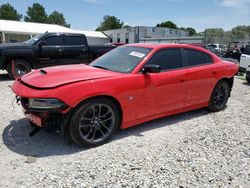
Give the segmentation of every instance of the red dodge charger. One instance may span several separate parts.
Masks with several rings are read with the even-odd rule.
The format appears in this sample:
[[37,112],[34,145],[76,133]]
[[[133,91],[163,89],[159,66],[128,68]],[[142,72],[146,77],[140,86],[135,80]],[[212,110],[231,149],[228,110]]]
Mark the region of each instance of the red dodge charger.
[[60,131],[63,134],[68,133],[74,142],[85,147],[92,147],[102,144],[107,141],[118,128],[126,128],[157,118],[205,107],[207,107],[212,111],[218,111],[224,109],[228,100],[233,84],[234,75],[238,72],[239,66],[233,63],[221,60],[220,58],[205,49],[191,45],[175,44],[133,44],[119,47],[100,57],[89,65],[75,65],[61,66],[46,68],[34,71],[16,80],[12,88],[21,102],[24,111],[26,116],[30,122],[37,130],[42,127],[46,128],[53,127]]

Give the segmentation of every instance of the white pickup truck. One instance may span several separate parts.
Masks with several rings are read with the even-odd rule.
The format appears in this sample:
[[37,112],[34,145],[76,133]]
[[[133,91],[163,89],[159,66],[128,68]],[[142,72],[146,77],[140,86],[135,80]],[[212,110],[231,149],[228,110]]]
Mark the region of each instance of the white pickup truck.
[[241,56],[240,61],[240,71],[242,72],[246,72],[246,78],[249,83],[250,81],[250,45],[247,45],[244,50]]

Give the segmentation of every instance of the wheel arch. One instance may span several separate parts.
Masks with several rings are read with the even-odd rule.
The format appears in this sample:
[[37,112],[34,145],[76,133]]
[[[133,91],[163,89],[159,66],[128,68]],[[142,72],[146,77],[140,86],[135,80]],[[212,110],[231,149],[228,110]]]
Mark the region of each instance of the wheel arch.
[[98,95],[94,96],[86,98],[78,103],[74,108],[73,106],[72,113],[80,106],[85,102],[89,100],[95,99],[98,98],[102,98],[107,99],[113,102],[117,107],[119,111],[120,116],[120,120],[119,125],[121,125],[123,118],[123,113],[122,106],[118,99],[117,99],[114,97],[110,95]]
[[9,56],[5,57],[5,59],[3,67],[5,69],[7,68],[9,63],[11,63],[12,60],[14,60],[18,59],[26,61],[28,64],[29,62],[30,67],[33,68],[34,68],[33,65],[34,60],[33,57],[23,56],[16,56],[10,57],[12,56]]
[[[222,81],[226,81],[229,85],[230,91],[229,98],[231,96],[231,92],[233,87],[234,80],[234,76],[232,77],[224,77],[218,80],[214,87],[215,88],[218,83]],[[211,94],[212,96],[212,93]]]
[[228,77],[220,79],[217,83],[221,81],[226,81],[229,85],[231,91],[233,86],[234,81],[234,77],[229,78],[231,77],[227,78]]

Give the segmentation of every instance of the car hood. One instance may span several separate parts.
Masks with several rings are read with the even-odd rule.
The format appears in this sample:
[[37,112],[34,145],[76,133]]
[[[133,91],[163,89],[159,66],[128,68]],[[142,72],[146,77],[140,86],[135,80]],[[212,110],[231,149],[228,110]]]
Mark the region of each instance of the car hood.
[[3,50],[16,49],[31,48],[31,45],[23,43],[9,43],[5,44],[0,44],[0,50]]
[[116,72],[101,69],[81,64],[79,65],[75,65],[59,66],[40,69],[32,72],[28,74],[21,77],[21,81],[24,85],[38,89],[50,89],[64,85],[76,82],[105,78],[117,76],[121,74]]

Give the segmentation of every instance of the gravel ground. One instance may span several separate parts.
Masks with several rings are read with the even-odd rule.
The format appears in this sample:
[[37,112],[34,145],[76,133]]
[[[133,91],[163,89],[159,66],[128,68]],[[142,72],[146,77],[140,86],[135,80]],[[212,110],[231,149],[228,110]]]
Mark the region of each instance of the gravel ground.
[[0,72],[0,131],[2,135],[0,142],[0,187],[128,187],[250,187],[250,86],[241,78],[236,78],[232,95],[225,110],[217,113],[211,113],[204,109],[194,111],[152,121],[130,129],[119,131],[109,143],[92,149],[83,149],[73,144],[65,144],[56,133],[52,132],[41,131],[32,138],[27,137],[30,129],[19,107],[14,101],[14,96],[10,88],[12,83],[4,72]]

